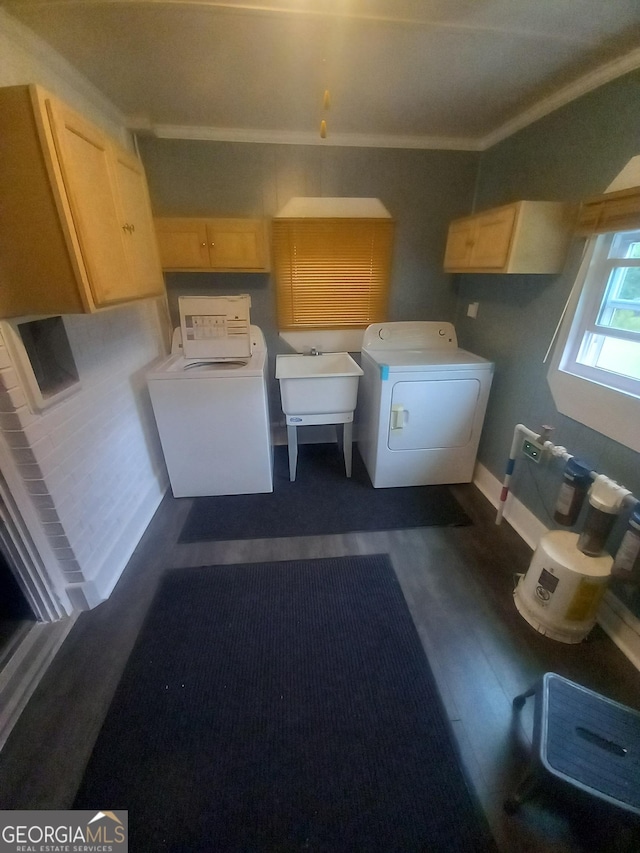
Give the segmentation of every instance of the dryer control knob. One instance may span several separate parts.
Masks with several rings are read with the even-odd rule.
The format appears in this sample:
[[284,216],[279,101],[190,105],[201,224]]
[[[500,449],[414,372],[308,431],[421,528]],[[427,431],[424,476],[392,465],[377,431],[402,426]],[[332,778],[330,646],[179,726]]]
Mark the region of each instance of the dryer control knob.
[[384,327],[380,329],[378,333],[381,340],[386,340],[390,338],[391,336],[391,332],[388,328]]

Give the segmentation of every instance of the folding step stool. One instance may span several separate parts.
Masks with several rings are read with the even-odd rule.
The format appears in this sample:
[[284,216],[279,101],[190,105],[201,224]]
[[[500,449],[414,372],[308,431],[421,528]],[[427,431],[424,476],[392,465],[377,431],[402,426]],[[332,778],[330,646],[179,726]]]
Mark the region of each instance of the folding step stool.
[[629,813],[640,815],[640,713],[570,681],[554,673],[546,673],[536,685],[513,700],[515,709],[522,709],[528,697],[535,696],[531,765],[528,773],[511,797],[505,800],[504,807],[508,814],[515,813],[522,802],[534,792],[548,774]]

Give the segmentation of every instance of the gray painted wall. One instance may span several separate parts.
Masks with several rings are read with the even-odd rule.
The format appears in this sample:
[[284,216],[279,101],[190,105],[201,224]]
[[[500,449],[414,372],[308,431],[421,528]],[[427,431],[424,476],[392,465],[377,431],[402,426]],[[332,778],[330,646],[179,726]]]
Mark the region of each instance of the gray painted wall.
[[[449,220],[467,212],[471,207],[479,158],[476,153],[386,149],[325,147],[168,140],[140,138],[139,145],[149,184],[152,205],[155,216],[274,216],[292,196],[379,197],[397,222],[392,277],[390,319],[453,320],[456,304],[454,282],[443,272],[442,263]],[[177,321],[177,295],[249,293],[252,298],[251,321],[263,328],[269,349],[271,385],[270,396],[272,421],[277,422],[280,409],[279,391],[274,375],[275,354],[289,349],[278,337],[275,310],[275,295],[269,275],[172,273],[165,275],[173,322]]]
[[[496,372],[479,452],[479,459],[499,480],[503,477],[515,424],[521,422],[536,430],[544,423],[556,427],[552,440],[567,447],[569,451],[588,460],[595,469],[619,481],[640,496],[640,455],[558,413],[547,385],[547,367],[542,361],[575,278],[585,240],[575,238],[563,273],[556,276],[506,276],[472,275],[458,276],[459,298],[456,323],[462,345],[495,361]],[[604,191],[630,158],[640,153],[640,72],[634,72],[577,100],[509,138],[482,155],[477,190],[476,209],[480,210],[518,199],[576,201]],[[523,460],[517,463],[512,489],[522,502],[548,526],[556,526],[550,518],[560,481],[560,463],[546,469]],[[476,321],[466,318],[466,310],[470,301],[481,303]],[[621,517],[610,543],[614,548],[625,526]],[[634,609],[640,614],[637,594]]]
[[[448,222],[475,209],[482,209],[519,199],[576,201],[604,190],[631,157],[640,152],[640,72],[634,72],[554,112],[484,153],[292,146],[140,139],[140,150],[147,172],[155,215],[272,216],[293,196],[375,196],[383,201],[397,222],[390,319],[454,319],[462,346],[496,361],[496,372],[479,454],[480,461],[501,480],[516,423],[522,422],[535,429],[544,422],[555,426],[554,440],[640,494],[639,455],[559,414],[549,392],[543,358],[577,272],[583,242],[574,240],[563,274],[556,276],[447,276],[441,269]],[[166,283],[173,312],[178,293],[251,293],[253,321],[265,331],[272,364],[276,353],[288,349],[277,337],[273,288],[268,275],[168,274]],[[522,461],[512,483],[514,493],[544,522],[551,525],[550,515],[560,481],[560,468],[533,467]],[[466,307],[471,300],[481,303],[477,320],[466,318]],[[271,386],[272,420],[280,408],[275,379]],[[622,533],[622,521],[614,533],[613,545]]]

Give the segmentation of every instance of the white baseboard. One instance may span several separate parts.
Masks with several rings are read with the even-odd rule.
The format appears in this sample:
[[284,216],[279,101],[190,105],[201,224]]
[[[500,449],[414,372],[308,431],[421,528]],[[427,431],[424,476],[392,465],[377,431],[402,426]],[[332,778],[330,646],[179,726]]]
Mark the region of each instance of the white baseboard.
[[[598,612],[598,623],[636,668],[640,670],[640,620],[608,589]],[[548,532],[548,528],[521,502],[510,492],[505,503],[503,517],[530,547],[534,550],[541,537]],[[494,507],[498,508],[502,484],[482,463],[476,463],[473,482]]]
[[[541,537],[548,532],[548,528],[510,492],[505,503],[503,517],[528,545],[534,550]],[[476,463],[473,482],[494,507],[498,508],[502,485],[500,481],[484,466],[480,463]]]
[[640,669],[640,620],[608,589],[598,611],[598,622],[601,626],[639,671]]
[[8,659],[4,660],[0,674],[0,749],[3,748],[20,715],[26,706],[60,647],[73,626],[79,614],[79,612],[55,622],[35,622],[28,631],[20,637],[20,641]]
[[156,479],[123,530],[122,534],[112,548],[94,578],[80,583],[70,584],[65,588],[75,610],[85,610],[93,608],[109,597],[149,524],[166,491],[166,485]]

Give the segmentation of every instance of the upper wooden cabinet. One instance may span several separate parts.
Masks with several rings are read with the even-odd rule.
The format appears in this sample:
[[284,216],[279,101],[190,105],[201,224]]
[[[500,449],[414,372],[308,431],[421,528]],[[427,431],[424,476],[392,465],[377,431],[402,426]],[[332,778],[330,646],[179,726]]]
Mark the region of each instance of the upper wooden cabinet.
[[572,206],[556,202],[520,201],[508,205],[456,220],[450,224],[443,268],[449,272],[515,273],[557,273],[563,268],[576,210]]
[[0,90],[0,317],[91,312],[125,301],[165,294],[144,172],[139,159],[73,110],[37,86],[15,86]]
[[155,224],[162,266],[165,270],[237,272],[266,272],[270,270],[264,219],[236,219],[157,218]]

